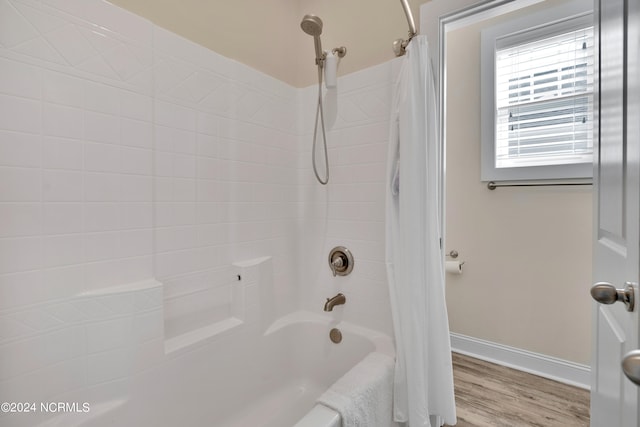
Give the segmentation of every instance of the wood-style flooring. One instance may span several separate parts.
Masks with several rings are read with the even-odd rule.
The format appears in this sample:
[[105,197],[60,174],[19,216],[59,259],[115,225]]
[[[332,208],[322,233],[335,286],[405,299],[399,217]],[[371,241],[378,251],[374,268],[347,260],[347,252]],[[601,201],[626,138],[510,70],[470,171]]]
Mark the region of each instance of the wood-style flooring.
[[519,371],[458,354],[453,353],[454,380],[458,422],[456,427],[522,427],[526,426],[555,427],[588,426],[590,417],[589,409],[590,399],[588,391]]

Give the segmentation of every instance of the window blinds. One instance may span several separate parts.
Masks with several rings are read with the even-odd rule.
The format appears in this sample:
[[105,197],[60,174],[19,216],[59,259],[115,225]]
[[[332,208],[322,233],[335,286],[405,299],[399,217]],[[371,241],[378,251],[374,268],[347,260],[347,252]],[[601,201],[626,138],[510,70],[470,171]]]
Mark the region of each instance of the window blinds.
[[593,77],[594,71],[593,48],[593,26],[496,50],[496,168],[592,162],[593,146]]

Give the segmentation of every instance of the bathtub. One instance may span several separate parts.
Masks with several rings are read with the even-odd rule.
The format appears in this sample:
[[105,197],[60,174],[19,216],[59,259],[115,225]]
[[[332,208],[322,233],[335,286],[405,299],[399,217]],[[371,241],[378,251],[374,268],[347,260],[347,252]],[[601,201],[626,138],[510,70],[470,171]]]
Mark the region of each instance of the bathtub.
[[[376,350],[393,356],[393,347],[389,337],[381,333],[344,322],[334,325],[330,323],[331,318],[308,312],[300,311],[279,319],[264,334],[259,346],[259,353],[269,357],[258,366],[259,383],[246,386],[256,388],[256,393],[251,398],[243,399],[239,396],[238,400],[243,401],[241,408],[228,416],[217,417],[218,421],[210,425],[225,427],[259,426],[270,427],[294,426],[299,427],[337,427],[341,426],[339,415],[330,409],[315,403],[317,398],[337,380],[369,353]],[[335,326],[341,330],[344,339],[338,345],[329,340],[329,330]]]
[[[314,406],[317,398],[340,377],[372,351],[393,355],[393,346],[390,338],[381,333],[344,322],[333,325],[331,317],[304,311],[298,311],[277,320],[256,340],[251,338],[251,331],[247,331],[247,341],[235,339],[226,343],[218,342],[176,358],[175,365],[169,374],[172,393],[165,394],[160,405],[175,407],[159,419],[137,421],[136,425],[237,427],[258,426],[264,427],[305,426],[330,427],[332,422],[339,427],[339,416],[327,408]],[[344,339],[338,344],[331,343],[328,331],[335,326],[341,330]],[[217,366],[227,366],[227,370],[213,369],[211,373],[197,372],[215,357]]]
[[[298,311],[276,320],[265,330],[245,324],[231,334],[217,337],[166,356],[159,365],[135,375],[126,385],[127,395],[93,405],[91,412],[82,416],[66,414],[48,421],[40,426],[91,427],[121,426],[188,427],[341,427],[340,416],[330,409],[316,403],[317,398],[329,387],[370,352],[376,351],[393,356],[394,350],[391,339],[385,334],[345,322],[335,323],[331,316],[304,311]],[[342,343],[334,344],[329,340],[329,329],[338,327],[343,335]]]

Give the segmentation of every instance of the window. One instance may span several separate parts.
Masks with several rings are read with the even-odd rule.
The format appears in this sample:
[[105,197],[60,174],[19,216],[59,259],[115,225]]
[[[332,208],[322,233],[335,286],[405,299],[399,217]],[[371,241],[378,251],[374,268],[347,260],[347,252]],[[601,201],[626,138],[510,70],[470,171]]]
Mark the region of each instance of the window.
[[[556,20],[550,23],[513,30],[514,22],[482,31],[483,60],[482,175],[483,180],[520,180],[589,178],[592,174],[593,144],[593,83],[594,67],[592,14],[584,13],[578,16]],[[486,63],[485,53],[491,57],[490,68]],[[527,24],[522,19],[518,25]],[[492,84],[486,84],[489,76]]]

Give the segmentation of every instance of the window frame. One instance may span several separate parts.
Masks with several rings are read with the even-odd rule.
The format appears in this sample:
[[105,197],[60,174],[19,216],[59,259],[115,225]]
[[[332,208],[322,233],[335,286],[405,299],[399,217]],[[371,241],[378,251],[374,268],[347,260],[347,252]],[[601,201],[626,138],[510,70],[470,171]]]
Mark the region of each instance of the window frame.
[[497,42],[502,47],[538,40],[549,35],[558,34],[593,25],[593,12],[583,2],[576,1],[516,19],[510,20],[482,30],[481,37],[481,181],[523,181],[582,179],[591,179],[593,174],[593,162],[536,166],[497,168],[495,155],[496,147],[496,115],[497,115],[495,62]]

